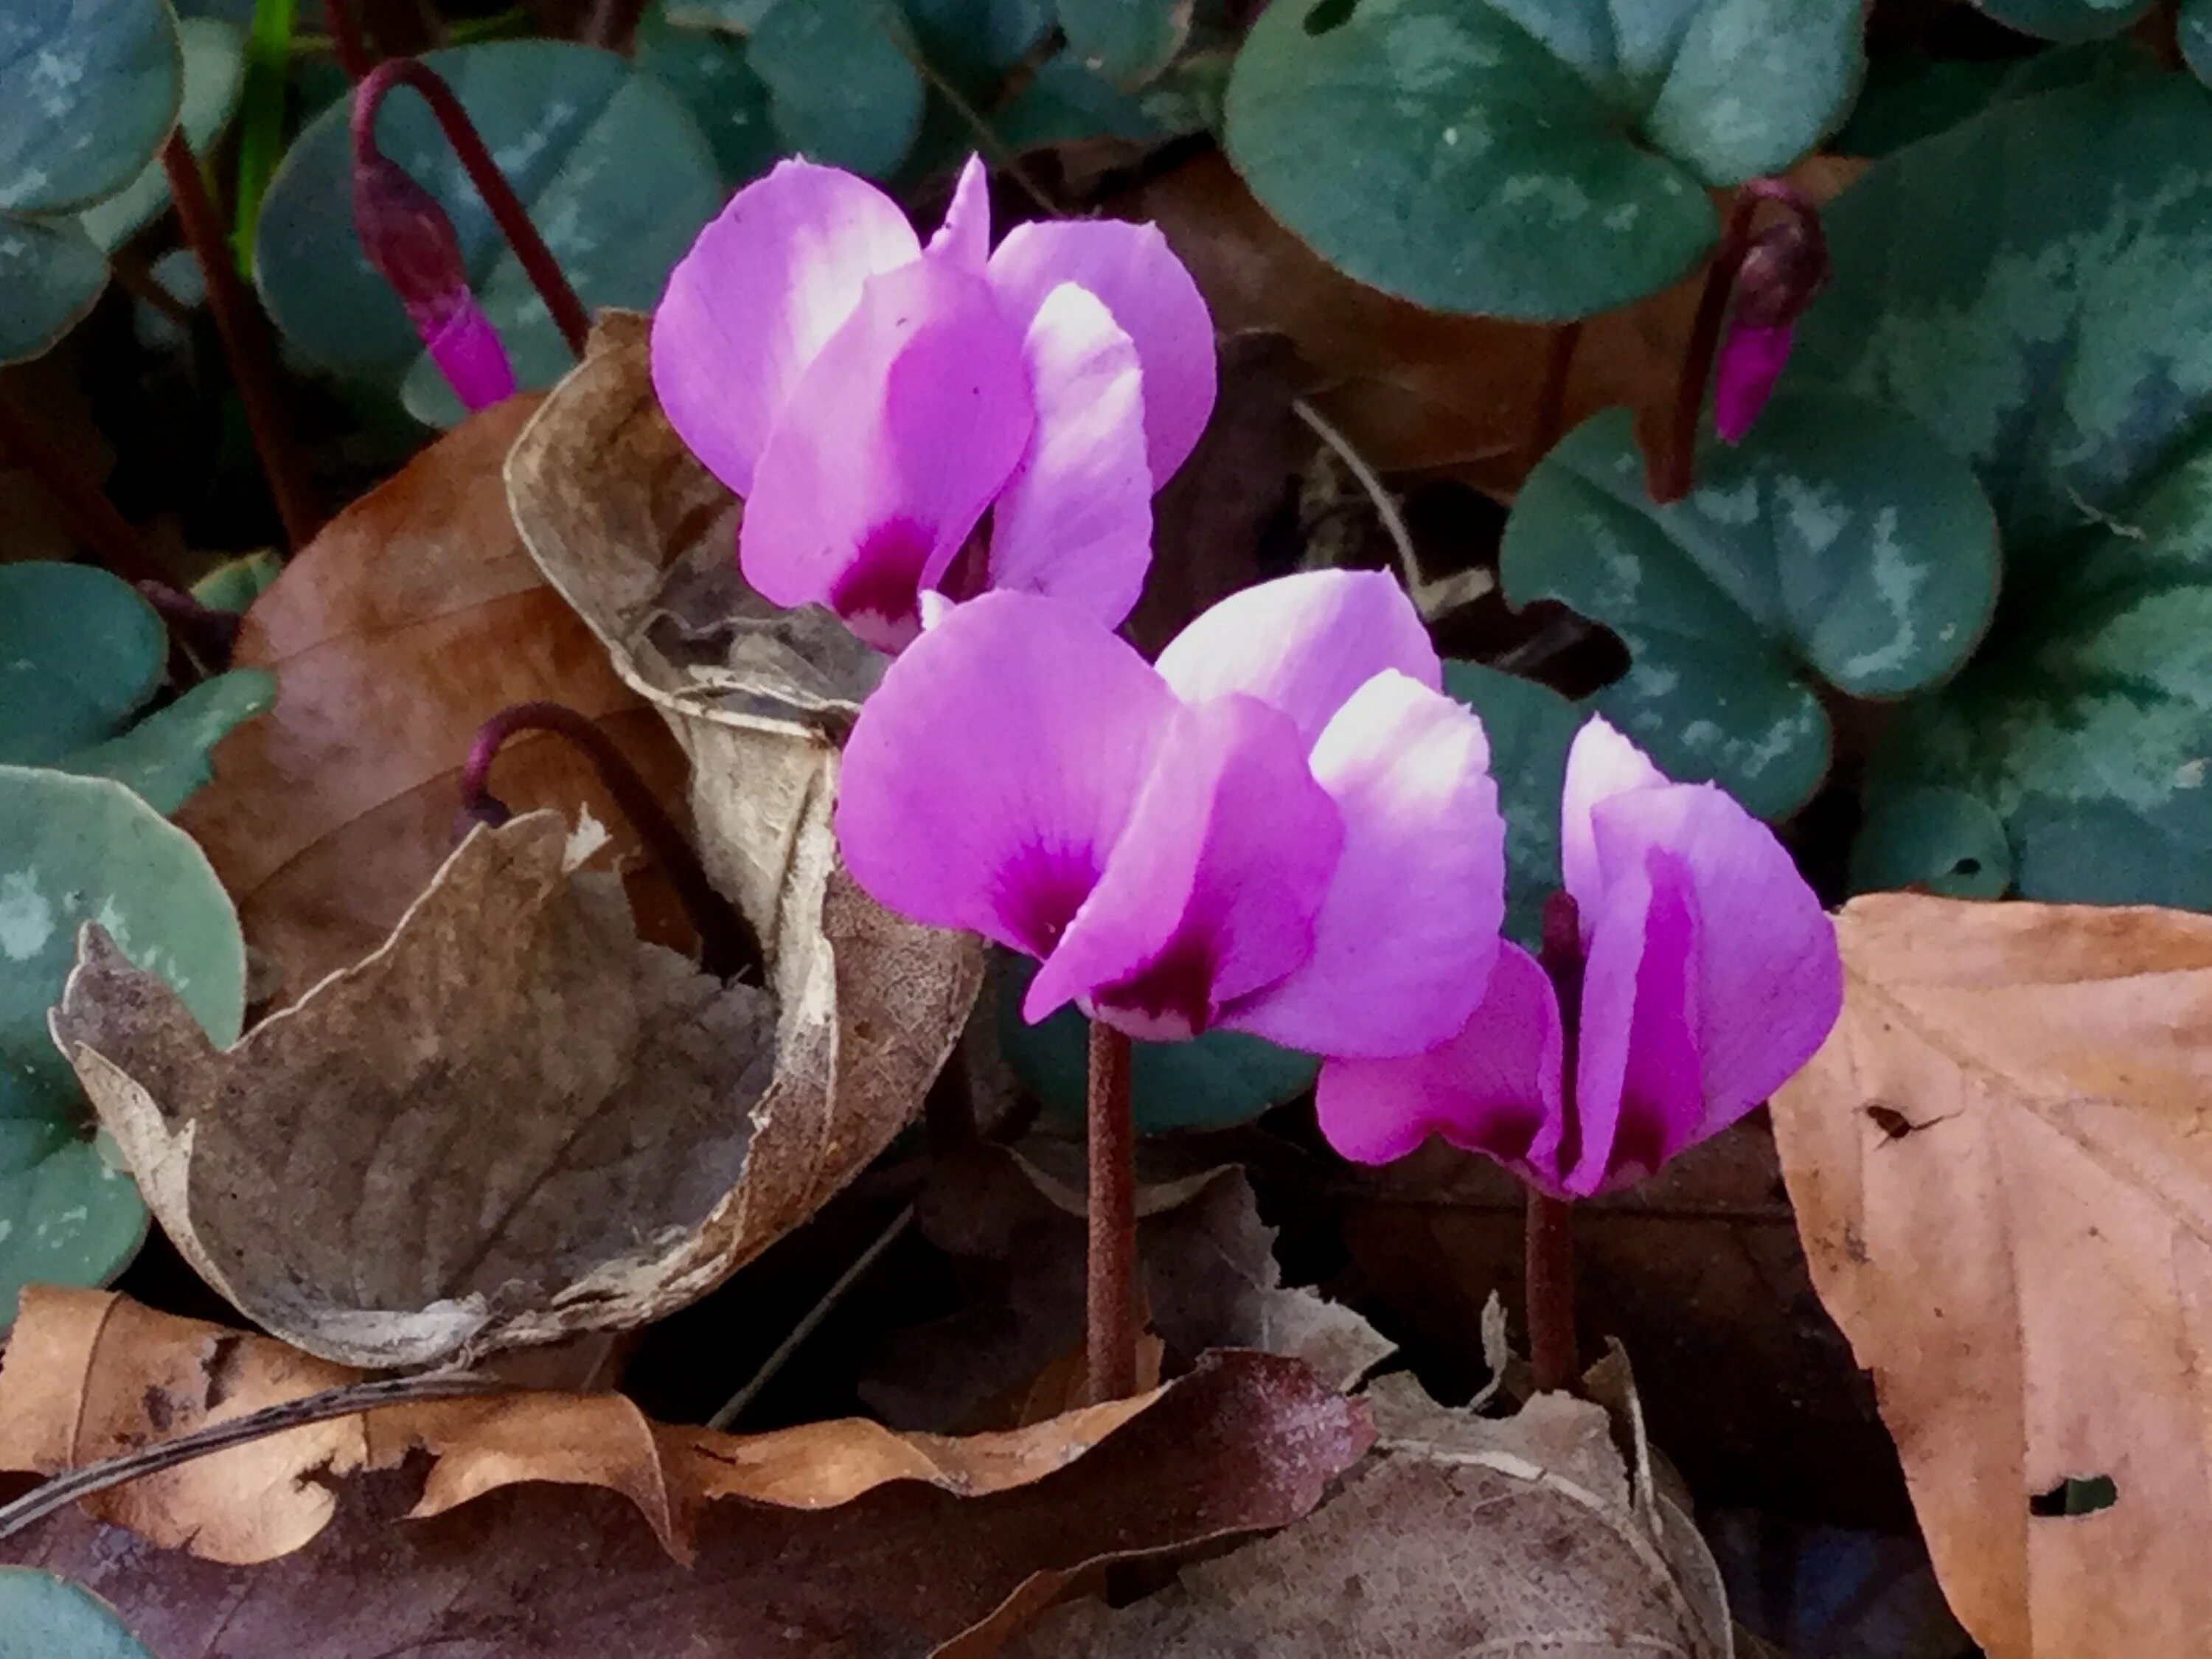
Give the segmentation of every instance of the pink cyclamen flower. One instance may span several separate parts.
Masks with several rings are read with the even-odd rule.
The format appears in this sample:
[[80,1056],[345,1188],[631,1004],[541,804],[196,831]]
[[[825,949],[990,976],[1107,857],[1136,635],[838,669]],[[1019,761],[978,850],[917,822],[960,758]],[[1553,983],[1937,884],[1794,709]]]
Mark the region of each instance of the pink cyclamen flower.
[[475,411],[513,395],[517,386],[506,350],[473,296],[454,228],[439,204],[402,168],[378,151],[365,121],[356,120],[352,205],[357,234],[368,261],[392,289],[427,351],[465,408]]
[[1773,834],[1717,786],[1674,784],[1604,720],[1593,718],[1577,735],[1570,754],[1561,808],[1562,876],[1578,916],[1582,972],[1569,1099],[1560,1004],[1551,978],[1534,957],[1508,942],[1478,1008],[1456,1036],[1410,1060],[1340,1066],[1323,1072],[1317,1095],[1322,1130],[1339,1152],[1358,1162],[1382,1163],[1410,1153],[1429,1133],[1495,1158],[1553,1196],[1583,1197],[1636,1180],[1751,1111],[1818,1049],[1841,1009],[1841,969],[1831,922]]
[[1227,1027],[1324,1056],[1417,1054],[1460,1029],[1483,994],[1503,914],[1503,829],[1480,720],[1439,692],[1440,664],[1413,606],[1389,576],[1330,570],[1286,578],[1237,592],[1194,620],[1152,664],[1080,608],[1036,595],[997,592],[955,608],[895,661],[861,711],[845,750],[836,823],[844,860],[860,885],[889,908],[927,924],[975,932],[1042,962],[1022,1009],[1033,1023],[1066,1004],[1141,1039],[1171,1040]]
[[1741,212],[1748,214],[1759,202],[1776,203],[1788,214],[1747,236],[1735,276],[1733,302],[1717,356],[1714,390],[1714,420],[1717,435],[1732,446],[1747,434],[1787,362],[1796,323],[1825,285],[1831,268],[1818,210],[1803,193],[1778,179],[1759,179],[1749,184]]
[[[1206,424],[1216,391],[1212,320],[1195,285],[1157,228],[1109,220],[1020,225],[992,252],[985,170],[970,159],[941,228],[925,250],[901,210],[868,181],[833,168],[789,160],[738,193],[675,269],[653,322],[653,380],[665,416],[702,463],[745,501],[738,555],[747,581],[775,605],[825,604],[871,645],[896,651],[921,631],[923,592],[958,601],[992,587],[1050,594],[1113,626],[1135,605],[1151,556],[1151,496],[1183,462]],[[969,542],[988,509],[988,546]]]

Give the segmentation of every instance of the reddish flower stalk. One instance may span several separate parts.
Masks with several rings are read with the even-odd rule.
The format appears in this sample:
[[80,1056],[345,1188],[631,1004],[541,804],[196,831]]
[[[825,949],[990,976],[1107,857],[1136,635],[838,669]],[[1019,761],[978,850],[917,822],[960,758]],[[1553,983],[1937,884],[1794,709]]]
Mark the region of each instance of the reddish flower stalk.
[[471,820],[493,825],[507,823],[512,811],[488,788],[490,768],[504,744],[519,731],[543,731],[559,736],[583,753],[623,813],[673,886],[702,941],[702,968],[726,981],[742,977],[757,983],[764,978],[765,961],[759,937],[741,913],[713,886],[692,846],[616,744],[589,718],[566,705],[540,700],[507,707],[483,724],[471,747],[462,775],[462,815],[457,827],[465,831]]
[[36,477],[55,504],[68,531],[112,574],[132,581],[165,580],[165,574],[137,531],[66,450],[50,441],[41,426],[21,410],[11,392],[0,386],[0,450]]
[[1137,1393],[1138,1344],[1140,1333],[1136,1292],[1134,1135],[1130,1088],[1131,1038],[1101,1020],[1090,1024],[1086,1103],[1088,1176],[1086,1304],[1086,1377],[1088,1402],[1098,1405],[1127,1398]]
[[197,161],[180,127],[169,138],[161,155],[182,231],[204,276],[208,299],[245,410],[251,434],[289,546],[295,550],[311,539],[320,523],[283,401],[273,343],[265,319],[248,293],[231,258],[223,223],[205,187]]
[[[351,109],[351,129],[357,181],[363,167],[392,167],[377,149],[374,138],[376,118],[385,95],[396,85],[408,85],[425,100],[450,144],[572,351],[580,359],[589,335],[590,318],[509,183],[498,167],[457,98],[439,75],[414,58],[393,58],[377,66],[356,88]],[[364,244],[373,262],[379,257],[364,232]]]
[[[1691,489],[1697,428],[1706,392],[1718,359],[1719,382],[1715,391],[1717,427],[1725,442],[1738,442],[1757,415],[1785,361],[1795,323],[1824,285],[1828,271],[1826,247],[1817,210],[1801,191],[1778,179],[1758,179],[1745,184],[1711,265],[1683,361],[1668,430],[1645,457],[1647,492],[1661,506],[1680,501]],[[1786,216],[1754,231],[1753,222],[1762,202],[1786,209]]]
[[358,82],[372,70],[374,61],[354,7],[354,0],[325,0],[325,10],[332,40],[335,55],[341,69],[349,82]]
[[218,610],[204,605],[191,593],[162,580],[139,580],[132,585],[161,617],[173,638],[186,647],[211,673],[228,667],[243,619],[243,613]]
[[[1571,1200],[1548,1194],[1532,1184],[1528,1186],[1524,1249],[1525,1299],[1534,1385],[1539,1393],[1572,1389],[1580,1376],[1575,1326]],[[1584,965],[1577,903],[1571,894],[1557,890],[1547,898],[1541,916],[1540,961],[1556,991],[1562,1024],[1562,1097],[1568,1104],[1568,1125],[1572,1127],[1577,1040]]]

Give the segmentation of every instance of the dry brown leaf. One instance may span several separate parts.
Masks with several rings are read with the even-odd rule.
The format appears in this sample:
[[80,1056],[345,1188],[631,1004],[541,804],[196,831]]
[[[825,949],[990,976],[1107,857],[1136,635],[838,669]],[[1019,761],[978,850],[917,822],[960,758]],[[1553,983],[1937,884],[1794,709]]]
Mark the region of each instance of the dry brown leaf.
[[[915,1212],[922,1235],[955,1260],[972,1292],[969,1306],[941,1320],[890,1334],[880,1346],[860,1397],[889,1421],[907,1428],[967,1429],[1032,1419],[1042,1406],[1057,1406],[1080,1376],[1086,1236],[1080,1164],[1053,1158],[1053,1144],[1033,1137],[1023,1152],[984,1146],[939,1159]],[[1146,1182],[1139,1188],[1139,1279],[1150,1323],[1173,1367],[1186,1367],[1213,1347],[1254,1348],[1300,1358],[1334,1386],[1347,1390],[1395,1349],[1361,1316],[1307,1290],[1283,1287],[1272,1246],[1275,1233],[1261,1221],[1251,1188],[1239,1170],[1217,1167],[1177,1181]]]
[[[743,1653],[750,1659],[918,1659],[980,1624],[1001,1628],[1045,1592],[1108,1561],[1158,1554],[1296,1520],[1372,1442],[1367,1415],[1291,1360],[1228,1352],[1156,1395],[1073,1414],[1024,1431],[962,1440],[895,1436],[871,1422],[836,1423],[740,1438],[649,1423],[618,1396],[518,1396],[398,1408],[324,1426],[349,1441],[245,1473],[233,1450],[180,1468],[167,1507],[131,1511],[157,1540],[191,1536],[189,1504],[313,1520],[288,1553],[248,1569],[208,1559],[202,1534],[189,1554],[65,1510],[0,1544],[0,1558],[57,1570],[99,1589],[161,1659],[385,1659],[401,1653]],[[258,1376],[289,1353],[281,1345],[127,1308],[100,1292],[56,1292],[25,1311],[36,1358],[0,1366],[0,1446],[51,1446],[158,1438],[157,1411],[179,1432],[204,1419],[210,1345],[232,1343],[236,1374]],[[115,1375],[99,1388],[58,1367],[82,1347],[70,1328],[100,1324],[93,1364]],[[654,1536],[666,1522],[687,1559],[679,1565]],[[72,1389],[100,1405],[72,1420]]]
[[1723,1659],[1731,1652],[1729,1626],[1717,1569],[1691,1522],[1668,1499],[1638,1488],[1615,1447],[1613,1425],[1604,1407],[1562,1395],[1540,1395],[1510,1419],[1490,1420],[1436,1406],[1406,1376],[1390,1376],[1368,1395],[1378,1432],[1376,1454],[1313,1514],[1279,1534],[1184,1571],[1170,1589],[1118,1611],[1093,1601],[1060,1609],[1008,1651],[1024,1659],[1215,1659],[1224,1654],[1266,1654],[1268,1659],[1340,1659],[1346,1654],[1389,1655],[1391,1659],[1610,1659],[1624,1654]]
[[[1846,974],[1845,1010],[1826,1046],[1773,1101],[1777,1137],[1818,1289],[1873,1376],[1938,1573],[1955,1612],[1991,1659],[2116,1659],[2212,1652],[2212,1581],[2202,1571],[2203,1540],[2212,1533],[2211,1376],[2203,1361],[2212,1328],[2212,916],[2152,909],[1972,903],[1883,894],[1853,901],[1837,922]],[[2064,1513],[2067,1481],[2111,1480],[2115,1501],[2094,1513]]]
[[327,1359],[374,1367],[416,1366],[645,1322],[694,1299],[806,1217],[880,1151],[909,1117],[957,1034],[975,987],[935,935],[894,923],[826,866],[812,909],[784,908],[767,941],[773,978],[796,956],[832,981],[787,1000],[699,973],[687,958],[637,939],[618,885],[572,867],[569,839],[556,815],[538,812],[470,836],[380,951],[217,1052],[162,980],[137,969],[90,928],[52,1028],[166,1231],[208,1282],[264,1328]]
[[[1528,469],[1530,437],[1554,330],[1547,326],[1430,311],[1360,284],[1329,265],[1265,212],[1220,155],[1212,152],[1109,204],[1117,216],[1157,222],[1204,291],[1219,330],[1274,330],[1288,336],[1316,375],[1307,393],[1316,408],[1380,471],[1447,472],[1487,489],[1510,493]],[[1570,426],[1607,405],[1654,406],[1669,398],[1703,277],[1701,273],[1650,299],[1586,319],[1567,382],[1565,410]],[[1863,165],[1821,156],[1802,165],[1790,176],[1820,202],[1835,195]]]
[[[203,844],[239,908],[249,941],[283,965],[288,999],[375,949],[451,851],[460,768],[479,726],[503,706],[541,698],[566,703],[602,724],[667,801],[683,799],[684,759],[657,722],[610,670],[597,641],[541,576],[514,535],[500,471],[507,449],[539,400],[522,396],[471,416],[329,523],[250,609],[238,638],[234,663],[272,670],[279,684],[275,708],[234,732],[216,751],[216,781],[180,811],[178,821]],[[544,806],[586,810],[613,830],[617,857],[634,862],[635,842],[586,763],[566,743],[530,732],[504,748],[495,776],[500,796],[518,811]],[[642,870],[631,886],[641,901],[658,878]]]

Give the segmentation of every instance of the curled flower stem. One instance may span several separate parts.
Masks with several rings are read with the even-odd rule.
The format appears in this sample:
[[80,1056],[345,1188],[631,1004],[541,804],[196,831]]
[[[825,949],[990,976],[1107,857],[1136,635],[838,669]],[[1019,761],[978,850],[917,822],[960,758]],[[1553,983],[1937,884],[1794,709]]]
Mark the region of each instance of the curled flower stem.
[[1085,1382],[1089,1403],[1108,1403],[1137,1393],[1139,1325],[1135,1295],[1136,1233],[1133,1123],[1130,1096],[1131,1040],[1126,1034],[1095,1020],[1089,1025],[1087,1107],[1088,1164]]
[[[1534,1385],[1539,1393],[1572,1389],[1580,1374],[1575,1324],[1571,1201],[1544,1193],[1532,1185],[1528,1188],[1524,1247],[1525,1298]],[[1561,1139],[1560,1168],[1571,1168],[1578,1152],[1579,1125],[1576,1114],[1576,1071],[1583,965],[1577,908],[1571,895],[1557,891],[1547,899],[1542,915],[1541,962],[1555,988],[1562,1024],[1561,1097],[1569,1135]]]
[[480,1396],[507,1390],[501,1380],[477,1372],[449,1370],[352,1383],[287,1401],[58,1474],[13,1502],[0,1506],[0,1539],[5,1539],[74,1502],[203,1457],[301,1427],[395,1405]]
[[377,66],[358,86],[351,106],[352,140],[356,155],[374,150],[375,118],[385,94],[395,85],[410,86],[429,106],[445,136],[573,353],[581,360],[590,332],[590,318],[505,175],[500,170],[460,103],[441,76],[416,59],[395,57]]
[[1804,195],[1778,179],[1755,179],[1743,185],[1708,271],[1676,384],[1674,401],[1665,433],[1646,448],[1646,489],[1653,502],[1664,506],[1681,501],[1691,490],[1698,428],[1730,301],[1752,245],[1753,221],[1762,202],[1779,204],[1819,235],[1818,216]]
[[289,544],[295,550],[311,539],[321,522],[307,483],[307,474],[283,400],[273,344],[265,319],[252,300],[228,252],[222,220],[208,194],[196,159],[180,127],[167,141],[161,155],[181,229],[202,272],[211,311],[243,404],[249,428]]
[[765,979],[764,957],[759,938],[740,912],[714,887],[690,843],[617,744],[591,719],[562,704],[539,701],[514,705],[495,714],[481,727],[465,764],[462,781],[463,814],[494,825],[506,822],[512,812],[488,787],[492,764],[507,738],[524,730],[544,731],[562,738],[581,751],[673,887],[702,941],[702,969],[726,981],[742,977],[757,983]]
[[43,428],[18,404],[11,390],[0,386],[0,453],[31,473],[51,497],[70,535],[98,557],[110,573],[131,581],[166,580],[166,574],[151,555],[137,529],[125,520],[98,484],[65,449],[50,441]]

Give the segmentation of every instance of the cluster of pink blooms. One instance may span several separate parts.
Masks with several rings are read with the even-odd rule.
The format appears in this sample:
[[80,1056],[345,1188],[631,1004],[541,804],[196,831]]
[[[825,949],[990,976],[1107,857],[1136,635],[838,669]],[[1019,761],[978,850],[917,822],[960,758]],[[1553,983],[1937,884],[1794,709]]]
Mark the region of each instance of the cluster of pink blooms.
[[1814,1052],[1838,1012],[1841,977],[1830,922],[1771,831],[1714,786],[1675,784],[1599,718],[1573,743],[1560,816],[1565,936],[1540,961],[1502,937],[1504,833],[1481,721],[1441,691],[1441,664],[1414,606],[1387,574],[1325,570],[1258,585],[1212,607],[1149,663],[1115,631],[1137,599],[1151,556],[1151,497],[1189,454],[1212,410],[1215,348],[1203,300],[1157,230],[1111,221],[1023,225],[992,251],[982,170],[969,164],[943,227],[925,246],[890,199],[850,174],[791,161],[738,194],[674,272],[653,324],[653,377],[665,415],[702,461],[745,500],[738,555],[748,581],[778,604],[823,604],[893,659],[845,749],[836,829],[853,877],[885,907],[924,923],[974,932],[1040,962],[1022,1012],[1034,1021],[1066,1005],[1146,1041],[1233,1029],[1320,1055],[1319,1120],[1333,1146],[1363,1162],[1400,1158],[1431,1134],[1498,1158],[1551,1194],[1583,1196],[1638,1177],[1753,1109]]

